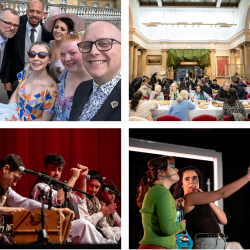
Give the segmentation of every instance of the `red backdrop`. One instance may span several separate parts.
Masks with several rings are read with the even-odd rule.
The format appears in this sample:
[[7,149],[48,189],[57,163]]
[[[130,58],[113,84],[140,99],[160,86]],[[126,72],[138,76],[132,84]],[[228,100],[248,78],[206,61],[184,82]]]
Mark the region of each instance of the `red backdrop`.
[[[23,160],[25,168],[39,172],[43,169],[44,159],[48,154],[55,153],[62,155],[66,162],[60,181],[62,181],[70,179],[70,168],[77,167],[78,163],[88,166],[89,170],[95,170],[102,174],[102,176],[107,177],[113,181],[118,189],[121,191],[121,129],[0,129],[0,137],[2,142],[0,148],[0,160],[9,154],[18,154]],[[29,197],[29,192],[37,178],[35,175],[25,174],[18,182],[17,186],[12,188],[17,192],[24,197]],[[118,208],[117,211],[121,215],[121,206],[120,202],[116,200]],[[78,181],[74,187],[78,188],[79,183]],[[110,184],[112,182],[106,181],[104,182]]]

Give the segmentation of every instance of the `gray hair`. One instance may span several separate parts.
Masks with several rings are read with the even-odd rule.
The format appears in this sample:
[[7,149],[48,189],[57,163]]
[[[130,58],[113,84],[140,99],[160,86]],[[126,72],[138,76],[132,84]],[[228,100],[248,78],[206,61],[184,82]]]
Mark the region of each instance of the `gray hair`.
[[161,86],[160,85],[156,85],[155,88],[155,90],[159,88],[161,89]]
[[229,84],[228,80],[227,82],[226,80],[223,84],[224,87],[227,83]]
[[173,86],[178,87],[178,85],[176,81],[175,81],[171,84],[171,88]]
[[13,9],[11,8],[7,8],[0,10],[0,19],[1,19],[5,11],[9,11],[14,15],[15,15],[19,17],[18,13]]
[[179,102],[182,102],[184,98],[185,99],[188,99],[188,96],[189,94],[187,90],[182,90],[179,94],[179,95],[176,100]]

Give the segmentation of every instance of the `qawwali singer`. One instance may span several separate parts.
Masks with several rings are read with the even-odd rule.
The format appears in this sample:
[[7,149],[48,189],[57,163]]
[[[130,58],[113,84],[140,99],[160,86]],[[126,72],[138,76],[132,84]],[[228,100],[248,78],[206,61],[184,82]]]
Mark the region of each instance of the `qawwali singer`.
[[[90,244],[94,245],[107,244],[114,244],[119,246],[121,238],[121,219],[116,210],[115,198],[120,199],[121,194],[115,185],[106,185],[103,181],[103,177],[96,171],[88,171],[88,167],[78,164],[77,167],[70,169],[70,178],[67,183],[59,181],[63,169],[65,164],[63,157],[57,154],[51,154],[45,157],[43,171],[37,172],[31,170],[25,169],[24,164],[20,156],[13,154],[9,154],[0,161],[0,214],[4,218],[0,225],[0,240],[1,244],[35,244],[42,245],[61,244]],[[12,189],[20,179],[24,173],[28,173],[38,175],[37,181],[32,188],[30,194],[30,199],[20,195]],[[102,204],[95,196],[102,186]],[[7,225],[7,216],[13,216],[13,225]],[[75,183],[80,178],[79,189],[74,187]],[[81,214],[83,210],[87,214]]]

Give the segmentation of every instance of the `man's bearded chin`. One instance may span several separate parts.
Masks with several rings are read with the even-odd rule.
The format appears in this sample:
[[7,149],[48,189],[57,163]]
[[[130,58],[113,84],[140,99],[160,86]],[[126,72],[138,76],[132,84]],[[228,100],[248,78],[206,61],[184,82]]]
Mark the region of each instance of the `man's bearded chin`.
[[13,37],[14,37],[15,33],[13,33],[10,35],[9,35],[5,33],[3,34],[6,39],[8,38],[9,39]]

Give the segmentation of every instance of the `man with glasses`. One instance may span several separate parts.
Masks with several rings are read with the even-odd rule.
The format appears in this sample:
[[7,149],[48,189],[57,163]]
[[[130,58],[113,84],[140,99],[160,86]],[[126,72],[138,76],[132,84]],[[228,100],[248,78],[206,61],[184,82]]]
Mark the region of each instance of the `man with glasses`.
[[13,38],[9,40],[8,45],[8,50],[6,62],[3,71],[2,82],[9,85],[12,84],[12,89],[9,98],[15,90],[18,84],[17,74],[22,71],[29,62],[28,53],[30,47],[33,42],[43,41],[48,43],[51,39],[51,34],[47,31],[46,31],[44,27],[39,24],[42,18],[44,9],[42,3],[38,0],[32,0],[29,4],[26,12],[28,16],[28,22],[21,24],[16,34]]
[[[16,33],[18,29],[19,25],[19,18],[18,13],[14,10],[10,8],[7,8],[0,11],[0,75],[1,75],[3,68],[4,65],[6,61],[7,47],[6,45],[8,41],[8,39],[13,37]],[[5,83],[4,86],[9,96],[12,88],[12,87],[11,83]]]
[[82,53],[83,62],[86,69],[93,78],[92,80],[86,81],[81,83],[76,90],[74,96],[72,109],[69,120],[74,121],[121,121],[121,29],[115,25],[106,21],[94,21],[86,29],[83,38],[83,42],[78,44],[79,51]]

